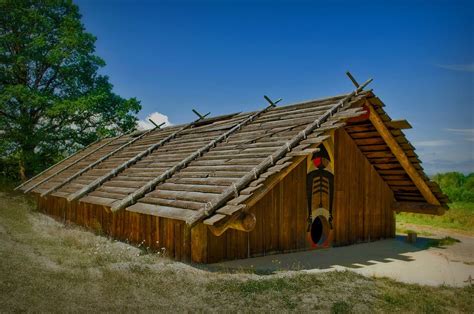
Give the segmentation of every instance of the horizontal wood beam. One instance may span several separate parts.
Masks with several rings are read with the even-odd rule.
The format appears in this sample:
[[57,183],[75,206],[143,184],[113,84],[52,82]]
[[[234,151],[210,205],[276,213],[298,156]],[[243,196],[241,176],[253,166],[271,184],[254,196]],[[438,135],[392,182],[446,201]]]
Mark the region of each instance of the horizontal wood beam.
[[372,123],[379,133],[396,158],[428,203],[435,205],[440,205],[440,203],[431,190],[427,183],[420,174],[411,162],[397,141],[393,136],[376,111],[368,101],[366,104],[370,111],[370,115],[369,118]]
[[422,202],[395,202],[393,206],[392,207],[393,211],[400,212],[404,212],[424,214],[437,215],[443,215],[446,209],[446,208],[443,207],[438,205],[434,205]]
[[412,127],[410,123],[406,120],[393,120],[385,123],[389,128],[398,129],[411,129]]
[[[209,230],[216,236],[221,236],[225,231],[229,229],[233,229],[245,232],[250,232],[255,228],[256,224],[256,216],[252,213],[247,213],[243,212],[234,218],[229,220],[222,224],[208,225]],[[203,223],[206,224],[206,219]]]

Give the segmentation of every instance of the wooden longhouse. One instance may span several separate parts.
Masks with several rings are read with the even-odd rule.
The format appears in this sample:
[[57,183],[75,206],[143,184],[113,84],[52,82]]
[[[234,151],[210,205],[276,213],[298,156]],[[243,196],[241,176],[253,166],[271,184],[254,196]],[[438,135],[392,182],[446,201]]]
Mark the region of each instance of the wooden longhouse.
[[441,215],[446,208],[447,199],[436,184],[425,175],[413,147],[401,131],[411,126],[404,120],[394,121],[384,111],[384,104],[370,91],[363,91],[365,83],[350,94],[278,107],[268,99],[270,105],[260,111],[234,114],[210,118],[202,117],[189,124],[154,129],[100,140],[21,185],[19,189],[36,195],[39,210],[64,221],[88,227],[117,239],[146,245],[156,249],[164,248],[170,257],[187,262],[208,263],[277,253],[337,246],[395,236],[395,212],[402,211]]

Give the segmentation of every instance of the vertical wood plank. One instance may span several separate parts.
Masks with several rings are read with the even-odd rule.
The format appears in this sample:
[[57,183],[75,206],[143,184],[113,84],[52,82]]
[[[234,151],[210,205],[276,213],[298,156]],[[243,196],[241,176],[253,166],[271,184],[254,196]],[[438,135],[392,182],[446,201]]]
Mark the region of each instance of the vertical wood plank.
[[207,255],[208,251],[207,244],[207,233],[208,229],[206,225],[200,223],[196,225],[191,229],[191,256],[192,262],[199,263],[207,263]]

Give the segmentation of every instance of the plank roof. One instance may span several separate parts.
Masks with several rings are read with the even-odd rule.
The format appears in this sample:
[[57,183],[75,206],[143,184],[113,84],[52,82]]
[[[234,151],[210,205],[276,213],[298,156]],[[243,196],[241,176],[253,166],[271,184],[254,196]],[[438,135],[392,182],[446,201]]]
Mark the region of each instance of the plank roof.
[[[395,198],[400,201],[426,202],[420,192],[404,171],[400,164],[372,125],[366,121],[346,125],[347,119],[359,116],[365,112],[361,108],[366,101],[370,101],[441,204],[445,206],[447,199],[441,192],[438,186],[425,175],[412,145],[408,141],[400,129],[410,127],[406,121],[392,121],[383,109],[383,103],[371,92],[362,92],[350,98],[344,107],[308,134],[293,147],[288,147],[287,153],[271,161],[272,165],[259,173],[243,188],[237,188],[235,183],[254,172],[257,167],[267,160],[315,121],[327,114],[329,109],[349,96],[343,95],[278,107],[271,106],[260,112],[237,113],[200,120],[190,124],[171,126],[146,132],[139,132],[101,140],[51,168],[22,186],[21,190],[36,193],[44,196],[51,195],[71,200],[78,196],[80,202],[99,204],[116,210],[140,190],[139,197],[128,202],[125,210],[186,221],[190,223],[202,220],[214,223],[235,215],[245,209],[245,203],[265,189],[266,184],[276,175],[291,168],[298,158],[312,153],[314,146],[326,139],[330,130],[344,127],[368,159],[394,192]],[[223,194],[233,191],[234,195],[220,204]],[[208,209],[217,204],[216,211]]]

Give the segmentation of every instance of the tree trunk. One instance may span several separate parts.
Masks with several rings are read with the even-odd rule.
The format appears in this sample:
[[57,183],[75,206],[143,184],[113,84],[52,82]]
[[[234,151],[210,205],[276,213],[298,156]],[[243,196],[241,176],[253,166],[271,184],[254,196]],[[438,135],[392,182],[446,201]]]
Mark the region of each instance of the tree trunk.
[[26,145],[22,145],[21,151],[19,159],[19,170],[18,168],[20,178],[23,182],[30,176],[33,174],[34,168],[33,163],[35,159],[34,157],[35,151],[34,153],[35,146],[34,146],[29,143]]
[[26,181],[26,174],[25,163],[23,157],[23,155],[19,160],[19,175],[22,182]]

